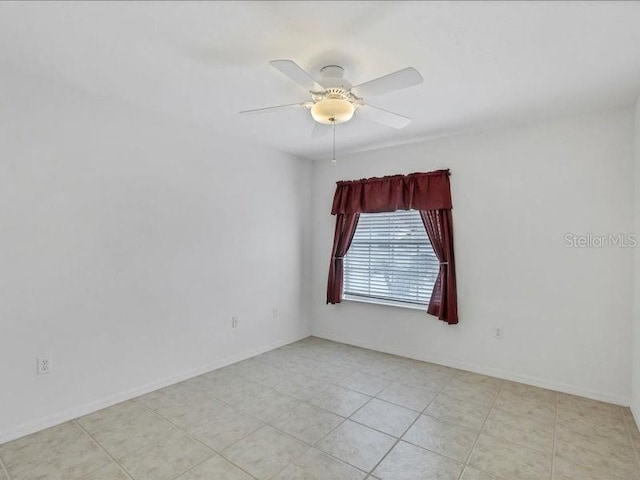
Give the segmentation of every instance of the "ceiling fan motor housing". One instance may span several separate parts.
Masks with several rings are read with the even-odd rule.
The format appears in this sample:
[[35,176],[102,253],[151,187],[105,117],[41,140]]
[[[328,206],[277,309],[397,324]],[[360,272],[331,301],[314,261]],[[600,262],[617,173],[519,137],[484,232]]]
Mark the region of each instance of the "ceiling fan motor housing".
[[336,65],[328,65],[321,68],[320,72],[322,85],[327,89],[338,88],[342,88],[346,90],[350,90],[352,86],[351,83],[344,79],[344,75],[345,71],[343,67]]
[[320,70],[322,78],[321,82],[326,90],[320,95],[314,97],[315,103],[311,109],[311,115],[316,122],[324,124],[338,124],[347,122],[352,118],[355,110],[355,106],[351,100],[349,93],[351,84],[344,79],[344,68],[337,65],[327,65]]

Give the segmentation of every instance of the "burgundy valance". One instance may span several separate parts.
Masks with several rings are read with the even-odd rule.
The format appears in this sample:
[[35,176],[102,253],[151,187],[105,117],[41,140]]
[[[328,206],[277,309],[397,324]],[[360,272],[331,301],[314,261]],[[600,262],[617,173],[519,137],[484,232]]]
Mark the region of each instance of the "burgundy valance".
[[449,170],[440,170],[432,172],[378,177],[353,181],[338,181],[332,209],[332,215],[341,214],[376,213],[412,209],[425,211],[430,210],[452,209],[449,179]]

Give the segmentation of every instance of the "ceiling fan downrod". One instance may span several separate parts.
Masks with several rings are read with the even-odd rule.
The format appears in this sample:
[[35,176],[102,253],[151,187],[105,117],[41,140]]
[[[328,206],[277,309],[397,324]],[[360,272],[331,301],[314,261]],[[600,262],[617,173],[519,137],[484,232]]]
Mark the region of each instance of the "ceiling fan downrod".
[[337,163],[335,156],[335,133],[336,125],[335,120],[332,124],[333,134],[333,142],[332,159],[331,163],[334,165],[338,164]]

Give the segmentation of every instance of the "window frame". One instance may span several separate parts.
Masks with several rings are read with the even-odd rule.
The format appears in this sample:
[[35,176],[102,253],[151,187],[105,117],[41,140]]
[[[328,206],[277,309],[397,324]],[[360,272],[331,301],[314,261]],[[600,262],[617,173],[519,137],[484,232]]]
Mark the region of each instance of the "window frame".
[[[383,298],[375,296],[361,295],[347,292],[347,286],[348,258],[353,242],[345,256],[343,268],[343,285],[342,300],[352,302],[378,305],[424,311],[428,307],[433,291],[432,287],[430,291],[425,303],[412,302],[404,299],[392,298]],[[424,233],[431,251],[431,256],[432,262],[430,262],[432,275],[434,270],[439,271],[440,267],[440,263],[434,251],[425,228]],[[366,214],[361,214],[354,236],[354,242],[361,223],[362,215],[387,215],[402,212],[408,212],[405,210],[397,210],[393,212],[386,212]],[[433,287],[438,276],[437,272],[433,277],[433,282],[429,286]],[[417,210],[407,210],[413,211],[419,213]]]

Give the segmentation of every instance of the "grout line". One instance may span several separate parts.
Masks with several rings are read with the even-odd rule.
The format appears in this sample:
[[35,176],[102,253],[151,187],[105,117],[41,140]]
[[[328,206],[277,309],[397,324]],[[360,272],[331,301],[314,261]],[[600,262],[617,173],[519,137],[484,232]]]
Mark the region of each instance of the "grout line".
[[557,441],[556,443],[557,434],[558,416],[559,396],[556,392],[555,412],[553,434],[552,460],[551,467],[551,479],[553,479],[555,472],[556,457]]
[[[253,434],[259,430],[267,426],[303,444],[308,447],[300,456],[296,457],[296,459],[300,458],[303,455],[310,449],[315,447],[315,445],[322,439],[320,439],[313,444],[309,444],[295,437],[271,424],[274,421],[282,416],[287,414],[297,408],[303,403],[307,404],[342,418],[343,420],[324,436],[329,434],[347,420],[345,417],[308,403],[304,400],[299,399],[283,393],[276,392],[284,396],[294,398],[298,403],[273,419],[267,422],[261,419],[255,417],[245,412],[236,409],[230,404],[226,402],[221,398],[216,397],[213,399],[217,400],[233,409],[237,413],[252,418],[262,423],[262,426],[257,429],[252,431],[225,447],[225,449],[241,441],[245,438]],[[185,433],[193,439],[201,443],[198,439],[192,436],[182,428],[172,422],[172,421],[161,415],[142,402],[138,402],[157,416],[165,420],[181,431]],[[252,477],[255,478],[243,469],[221,453],[213,451],[210,447],[203,444],[207,448],[211,450],[217,455],[223,458],[227,461]],[[233,374],[238,378],[251,383],[258,383],[237,374]],[[341,462],[346,463],[342,460],[326,452],[322,451],[324,453]],[[210,458],[210,457],[201,462],[189,468],[187,471],[191,470]],[[276,475],[289,466],[292,462],[273,474]],[[274,387],[269,387],[259,384],[263,389],[270,388],[275,391]],[[319,392],[317,395],[321,394],[323,392]],[[182,472],[181,475],[187,472]]]
[[[133,480],[133,477],[129,473],[118,461],[118,460],[109,453],[93,436],[93,435],[86,430],[75,418],[72,422],[86,434],[107,456],[113,460],[113,461],[123,472],[130,480]],[[87,473],[91,473],[104,466],[97,467],[99,468]]]
[[464,473],[469,465],[469,462],[473,453],[479,442],[481,436],[486,426],[488,420],[493,410],[499,396],[506,381],[502,380],[494,397],[490,407],[485,418],[474,443],[468,454],[466,459],[464,463],[464,467],[460,477],[461,478]]
[[8,480],[11,480],[11,477],[7,468],[1,455],[0,456],[0,469],[5,472],[5,474]]
[[413,426],[424,413],[426,410],[435,400],[448,384],[450,380],[456,376],[454,375],[446,382],[442,386],[438,391],[435,396],[431,399],[427,405],[419,414],[416,418],[404,431],[397,439],[388,451],[383,456],[374,466],[368,473],[372,475],[375,470],[387,457],[395,448],[409,429],[411,429]]
[[[159,418],[164,420],[169,423],[181,432],[213,453],[213,454],[197,464],[190,467],[176,476],[176,478],[208,460],[216,455],[220,456],[236,467],[254,479],[255,477],[235,463],[220,453],[215,451],[198,439],[165,417],[164,417],[150,407],[134,398],[134,400]],[[257,429],[249,433],[229,446],[233,445],[259,429]]]
[[[304,404],[331,414],[340,417],[341,421],[335,426],[312,444],[306,442],[297,438],[273,425],[271,423],[265,422],[270,427],[294,439],[303,443],[309,447],[303,454],[296,458],[296,459],[307,453],[310,449],[314,449],[338,461],[356,469],[366,474],[366,471],[347,462],[327,452],[316,447],[318,443],[346,422],[349,417],[345,417],[343,416],[312,404],[305,400],[299,400]],[[295,460],[275,474],[272,478],[296,461]],[[286,412],[270,422],[273,422],[292,410]],[[372,396],[365,404],[369,403],[373,398]],[[315,397],[317,395],[313,395],[310,399]]]
[[[353,467],[365,473],[367,472],[352,465],[326,452],[316,448],[317,443],[336,429],[345,422],[348,417],[342,416],[318,406],[309,403],[309,400],[325,392],[326,388],[306,400],[303,400],[278,391],[274,388],[261,385],[262,388],[271,388],[279,394],[293,398],[300,402],[268,422],[262,420],[254,417],[247,413],[238,410],[232,405],[226,402],[221,398],[216,397],[215,399],[218,400],[231,408],[238,413],[255,419],[263,424],[260,428],[248,433],[239,439],[235,441],[226,447],[227,448],[241,441],[258,430],[267,426],[291,438],[304,444],[309,447],[299,456],[295,458],[298,459],[312,448],[314,448],[331,457],[341,462]],[[306,404],[342,418],[342,421],[313,444],[309,444],[272,425],[273,422],[282,416],[287,414],[301,405],[302,404]],[[337,386],[346,389],[346,388],[332,382],[324,380],[320,381],[327,384],[330,386]],[[248,382],[257,383],[238,374],[234,374],[234,376]],[[237,465],[220,453],[215,453],[231,463],[235,466]],[[282,469],[275,473],[274,476],[276,475],[288,467],[292,462]],[[281,367],[277,367],[270,365],[271,367],[286,370],[288,370]],[[365,403],[367,403],[374,397],[372,397]],[[246,471],[238,466],[243,472]],[[154,411],[155,415],[159,415],[158,413]],[[170,420],[166,419],[171,423]]]
[[[396,437],[367,425],[362,424],[350,418],[354,415],[368,404],[374,399],[385,401],[375,396],[371,396],[336,383],[323,380],[325,383],[362,395],[370,397],[367,401],[349,416],[345,417],[322,407],[309,403],[310,400],[320,395],[326,391],[326,389],[312,396],[306,400],[300,400],[304,403],[310,406],[314,407],[342,418],[342,421],[333,428],[310,446],[311,447],[334,459],[366,474],[368,479],[371,473],[369,472],[349,463],[344,460],[316,447],[319,442],[328,436],[342,425],[348,420],[385,435],[398,439],[390,449],[389,452],[390,452],[407,430],[414,424],[423,412],[411,409],[407,409],[419,414],[412,424],[404,431],[400,437]],[[391,382],[381,390],[378,394],[385,390],[386,388],[397,380],[390,380],[385,378],[384,380]],[[436,398],[438,394],[446,385],[446,383],[428,403],[426,409],[431,402]],[[287,432],[284,432],[269,423],[271,427],[288,435]],[[359,370],[354,370],[354,373],[358,372],[366,366],[362,366]],[[407,408],[400,405],[396,405],[403,408]],[[374,467],[374,470],[377,466],[377,463]]]
[[[635,443],[632,436],[631,431],[632,426],[630,426],[627,417],[620,412],[621,416],[622,416],[630,443],[635,455],[637,466],[640,467],[640,452],[636,448]],[[633,427],[638,428],[635,424],[635,420],[631,420],[633,421]]]

